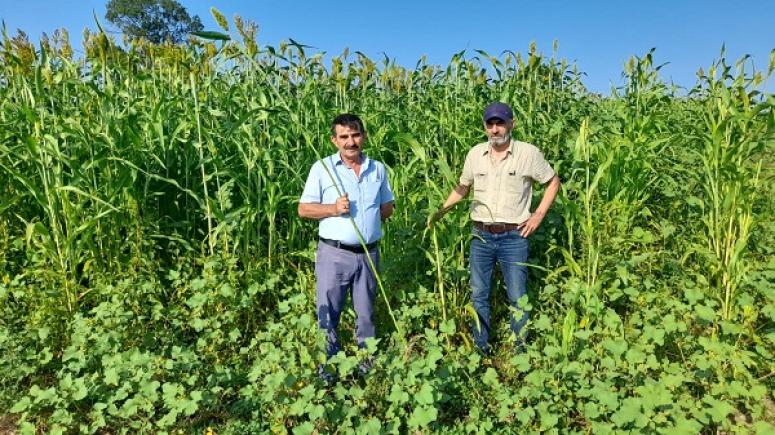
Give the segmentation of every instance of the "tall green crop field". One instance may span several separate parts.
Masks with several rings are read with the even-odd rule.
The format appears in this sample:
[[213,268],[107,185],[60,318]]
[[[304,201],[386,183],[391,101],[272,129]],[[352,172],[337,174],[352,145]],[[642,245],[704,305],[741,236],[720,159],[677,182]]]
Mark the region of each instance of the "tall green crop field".
[[[702,68],[692,89],[679,89],[661,80],[652,52],[633,57],[623,68],[623,85],[605,97],[585,90],[579,67],[531,46],[523,53],[460,52],[442,66],[419,61],[413,68],[347,51],[329,59],[298,44],[258,45],[255,25],[238,19],[230,41],[193,40],[181,46],[114,40],[102,33],[87,33],[76,57],[64,31],[34,47],[23,38],[4,35],[0,44],[0,430],[23,433],[684,433],[770,433],[775,430],[775,108],[769,69],[754,70],[750,59],[720,59]],[[468,148],[484,139],[480,110],[493,99],[507,102],[515,108],[515,138],[536,144],[561,176],[563,190],[537,233],[531,237],[529,345],[520,351],[510,344],[503,283],[495,290],[496,355],[485,360],[472,348],[467,259],[471,231],[466,207],[460,207],[429,229],[425,223],[456,184]],[[316,377],[322,355],[315,317],[314,264],[316,224],[297,217],[297,202],[310,167],[319,156],[333,153],[328,124],[340,111],[361,114],[368,131],[367,155],[385,162],[396,198],[396,213],[385,225],[380,276],[384,291],[377,303],[378,340],[366,351],[356,351],[352,338],[354,312],[344,312],[341,329],[348,348],[333,360],[341,380],[329,388]],[[353,374],[364,353],[374,353],[376,366],[366,379]]]

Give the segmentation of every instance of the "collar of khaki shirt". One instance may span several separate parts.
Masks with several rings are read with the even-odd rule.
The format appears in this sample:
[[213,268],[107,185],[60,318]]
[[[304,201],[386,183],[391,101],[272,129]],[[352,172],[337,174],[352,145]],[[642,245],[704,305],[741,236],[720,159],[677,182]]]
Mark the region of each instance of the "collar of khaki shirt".
[[[502,160],[501,158],[501,161],[506,159],[514,154],[515,142],[513,139],[511,139],[508,147],[506,150],[506,154]],[[493,159],[493,153],[491,153],[492,147],[487,141],[487,146],[485,147],[483,152],[482,155],[486,155],[490,154],[490,158],[492,162],[498,162]]]

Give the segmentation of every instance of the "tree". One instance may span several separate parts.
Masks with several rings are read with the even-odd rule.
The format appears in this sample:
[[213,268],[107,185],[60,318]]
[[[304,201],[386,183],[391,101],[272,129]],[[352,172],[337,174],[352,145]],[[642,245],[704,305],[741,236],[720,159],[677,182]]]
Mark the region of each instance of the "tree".
[[191,17],[183,6],[176,0],[109,0],[107,6],[106,19],[118,27],[127,35],[134,37],[142,37],[154,43],[159,43],[169,40],[177,43],[182,41],[188,33],[202,30],[203,26],[198,16]]

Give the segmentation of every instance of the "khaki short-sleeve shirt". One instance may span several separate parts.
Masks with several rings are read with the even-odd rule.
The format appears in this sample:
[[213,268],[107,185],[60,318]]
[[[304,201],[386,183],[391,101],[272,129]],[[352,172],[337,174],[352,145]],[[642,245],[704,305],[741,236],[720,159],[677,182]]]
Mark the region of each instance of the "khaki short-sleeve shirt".
[[474,146],[467,155],[459,182],[466,186],[473,186],[473,198],[470,215],[472,220],[483,222],[522,223],[530,217],[530,209],[532,197],[532,185],[534,181],[544,184],[554,177],[555,172],[537,147],[528,143],[512,140],[506,157],[496,163],[490,156],[490,145],[486,142]]

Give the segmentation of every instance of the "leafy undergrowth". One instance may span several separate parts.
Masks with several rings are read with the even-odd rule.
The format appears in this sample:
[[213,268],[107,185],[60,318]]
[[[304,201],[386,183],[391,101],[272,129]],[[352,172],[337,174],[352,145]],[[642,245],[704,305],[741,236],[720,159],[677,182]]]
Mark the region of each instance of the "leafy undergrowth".
[[[204,431],[209,427],[220,433],[291,431],[295,433],[453,431],[471,433],[546,431],[609,433],[615,431],[696,433],[718,429],[765,432],[773,428],[767,400],[772,400],[773,331],[751,331],[752,323],[732,324],[719,320],[694,282],[641,282],[633,275],[618,304],[629,309],[606,308],[598,320],[577,329],[569,343],[555,326],[563,321],[535,307],[529,328],[531,338],[524,352],[515,350],[503,329],[495,357],[484,359],[466,344],[467,326],[439,320],[435,294],[421,287],[408,294],[396,313],[406,337],[385,334],[360,353],[351,347],[331,361],[341,380],[330,388],[316,376],[321,354],[313,308],[312,277],[307,270],[296,276],[244,276],[220,260],[198,266],[166,271],[161,281],[150,273],[96,284],[90,297],[94,306],[67,319],[34,310],[42,283],[17,278],[2,286],[3,316],[19,319],[1,332],[3,407],[20,418],[20,432],[121,432]],[[356,364],[370,352],[377,364],[365,378],[356,375]],[[775,260],[753,274],[767,281],[775,272]],[[351,311],[342,319],[345,337],[353,320]],[[771,303],[760,311],[773,316],[775,308]],[[550,299],[557,291],[549,288],[540,297]]]

